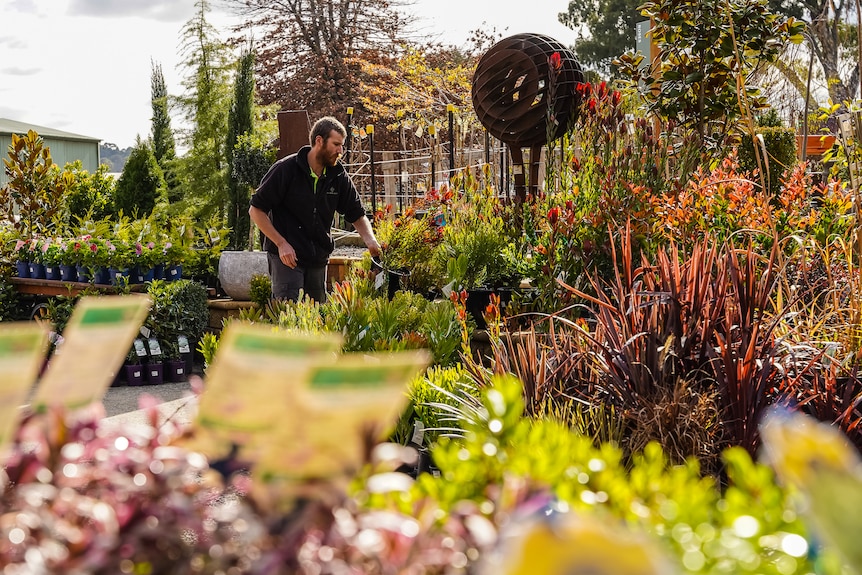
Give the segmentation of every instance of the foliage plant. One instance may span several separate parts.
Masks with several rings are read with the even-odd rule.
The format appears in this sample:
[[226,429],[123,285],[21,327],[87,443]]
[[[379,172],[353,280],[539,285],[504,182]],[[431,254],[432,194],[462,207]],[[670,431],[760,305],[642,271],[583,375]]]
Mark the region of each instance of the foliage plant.
[[480,389],[462,363],[457,363],[447,367],[438,365],[430,367],[426,372],[412,381],[409,391],[409,402],[391,436],[391,440],[406,445],[412,438],[415,422],[420,421],[424,430],[423,438],[426,444],[433,445],[439,436],[460,435],[462,419],[453,416],[449,411],[455,412],[463,407],[470,397],[478,397]]
[[654,23],[649,36],[658,48],[658,55],[645,69],[640,66],[645,55],[628,53],[617,61],[623,73],[629,76],[651,111],[666,119],[676,119],[684,130],[696,134],[705,148],[714,150],[722,146],[727,135],[732,133],[738,119],[748,115],[748,110],[765,107],[765,96],[754,83],[756,72],[768,63],[777,59],[787,41],[801,42],[805,23],[772,13],[765,1],[752,2],[741,0],[729,1],[660,0],[643,3],[641,13]]
[[155,280],[148,285],[147,292],[152,300],[152,307],[145,324],[164,345],[177,342],[179,336],[183,335],[187,337],[190,346],[193,350],[201,338],[208,323],[209,311],[205,287],[198,282],[189,280],[179,280],[170,282]]
[[389,214],[379,213],[374,222],[375,234],[383,249],[381,261],[386,271],[393,271],[401,276],[399,280],[400,289],[410,290],[422,294],[428,293],[439,282],[432,264],[434,253],[441,240],[442,230],[430,216],[417,214],[417,210],[421,210],[422,202],[408,208],[403,215],[393,217]]
[[519,520],[516,510],[526,502],[557,501],[559,507],[582,518],[606,518],[654,536],[685,573],[809,573],[814,568],[808,554],[807,532],[794,509],[790,495],[776,485],[772,472],[738,447],[722,454],[728,484],[724,489],[713,479],[703,477],[694,459],[675,465],[655,442],[627,460],[619,449],[610,443],[595,447],[588,438],[550,421],[524,418],[521,384],[512,378],[497,378],[482,395],[477,406],[463,412],[464,440],[441,440],[432,453],[441,476],[420,475],[413,493],[434,499],[442,509],[456,515],[466,501],[472,501],[494,525],[503,528]]
[[47,234],[56,228],[63,206],[62,202],[63,194],[74,177],[68,172],[61,173],[52,159],[49,148],[45,147],[43,138],[31,129],[26,135],[12,134],[7,156],[3,161],[7,182],[0,190],[0,210],[5,220],[9,221],[24,238]]
[[[9,569],[27,570],[37,560],[47,572],[233,573],[253,575],[422,572],[441,575],[455,571],[483,572],[484,560],[515,541],[509,536],[520,524],[577,517],[591,526],[609,528],[616,539],[633,533],[648,540],[683,573],[758,573],[790,575],[814,572],[814,554],[824,556],[799,519],[787,491],[777,485],[771,472],[739,448],[725,452],[727,485],[722,489],[713,479],[702,477],[694,460],[674,466],[655,443],[625,462],[619,449],[608,443],[597,448],[589,439],[555,423],[523,417],[520,382],[499,376],[462,411],[463,438],[441,440],[431,451],[440,476],[421,474],[416,481],[390,471],[407,461],[407,453],[393,445],[376,446],[368,439],[367,463],[346,490],[338,481],[316,480],[296,485],[307,497],[280,499],[275,505],[260,498],[252,477],[225,461],[212,461],[184,446],[184,430],[174,421],[161,422],[154,399],[144,400],[145,424],[127,427],[105,424],[97,411],[71,419],[58,409],[26,416],[10,448],[0,483],[0,500],[9,517],[0,527],[0,561]],[[602,556],[612,566],[613,555]]]
[[[511,285],[519,282],[510,260],[500,256],[521,237],[519,227],[510,225],[518,208],[500,202],[492,188],[485,186],[465,173],[460,173],[458,181],[453,183],[454,189],[463,189],[461,193],[453,195],[450,202],[441,206],[444,223],[439,245],[434,254],[433,264],[442,283],[454,289],[492,288]],[[441,191],[442,195],[451,194],[449,190]]]
[[767,192],[770,197],[778,196],[786,173],[791,172],[798,160],[797,155],[796,131],[791,128],[779,127],[759,127],[754,139],[746,137],[741,139],[738,149],[739,164],[742,171],[753,174],[758,168],[754,149],[755,145],[762,147],[760,152],[764,166],[768,188]]
[[150,143],[139,139],[125,165],[114,190],[114,204],[115,210],[127,216],[138,217],[145,217],[150,215],[158,203],[165,200],[166,194],[166,187],[163,173],[153,153]]
[[250,299],[257,307],[262,308],[266,306],[272,297],[272,288],[271,281],[268,275],[260,274],[256,274],[251,277],[249,291],[250,295]]
[[613,429],[618,426],[606,418],[621,419],[620,445],[626,450],[640,451],[651,441],[659,441],[674,462],[697,456],[705,472],[719,473],[721,452],[728,446],[741,446],[754,454],[758,445],[757,423],[768,407],[783,400],[792,379],[806,380],[817,354],[811,347],[777,337],[785,310],[775,307],[773,299],[783,264],[778,244],[773,245],[770,256],[761,257],[751,244],[743,248],[708,237],[682,253],[673,244],[657,251],[654,259],[636,256],[630,229],[625,230],[621,251],[614,253],[616,274],[609,281],[592,274],[588,290],[565,285],[589,312],[572,321],[551,316],[547,337],[527,339],[520,347],[497,347],[494,368],[502,373],[514,373],[524,378],[524,391],[530,413],[554,411],[566,406],[573,397],[589,405],[604,407],[596,415],[607,419],[595,422],[591,429]]
[[108,175],[109,167],[105,164],[101,164],[92,174],[83,168],[79,160],[71,164],[67,165],[65,169],[74,177],[74,181],[65,192],[63,199],[63,205],[68,214],[68,225],[72,224],[75,220],[86,219],[100,220],[111,216],[115,213],[114,208],[114,194],[115,182],[113,178]]

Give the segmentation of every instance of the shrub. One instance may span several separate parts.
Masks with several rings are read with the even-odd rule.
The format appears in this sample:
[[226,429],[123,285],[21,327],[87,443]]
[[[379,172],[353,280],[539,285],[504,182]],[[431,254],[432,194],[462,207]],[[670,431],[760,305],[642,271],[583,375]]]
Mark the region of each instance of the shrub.
[[272,297],[272,289],[271,280],[268,275],[260,274],[254,274],[250,281],[250,299],[258,308],[264,308],[269,302]]
[[163,174],[148,143],[139,140],[134,147],[125,165],[122,173],[115,187],[114,198],[115,209],[127,216],[144,217],[150,215],[157,204],[165,199],[166,187]]
[[[757,129],[757,135],[762,137],[767,157],[763,158],[763,148],[760,149],[761,162],[765,162],[763,175],[768,187],[767,193],[770,198],[776,197],[781,189],[783,175],[794,167],[797,162],[797,146],[795,130],[791,128],[777,127],[761,127]],[[749,135],[744,135],[738,147],[739,169],[752,173],[759,168],[755,154],[754,143]],[[760,181],[757,177],[753,177],[754,181]]]
[[206,288],[198,282],[190,280],[181,280],[170,282],[155,280],[149,284],[148,292],[153,302],[151,311],[146,324],[160,341],[176,342],[179,335],[185,335],[191,347],[195,348],[209,322],[209,308],[207,302]]

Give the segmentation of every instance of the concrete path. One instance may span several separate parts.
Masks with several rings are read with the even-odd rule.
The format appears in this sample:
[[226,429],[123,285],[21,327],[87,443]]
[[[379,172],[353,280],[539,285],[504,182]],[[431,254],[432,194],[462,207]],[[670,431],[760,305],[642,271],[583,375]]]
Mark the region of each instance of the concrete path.
[[106,422],[122,424],[146,423],[145,412],[139,409],[139,400],[142,395],[148,394],[160,400],[159,410],[161,423],[169,419],[179,423],[189,423],[193,418],[196,408],[196,399],[193,395],[190,384],[186,382],[179,383],[167,383],[156,385],[110,387],[103,401],[107,417]]

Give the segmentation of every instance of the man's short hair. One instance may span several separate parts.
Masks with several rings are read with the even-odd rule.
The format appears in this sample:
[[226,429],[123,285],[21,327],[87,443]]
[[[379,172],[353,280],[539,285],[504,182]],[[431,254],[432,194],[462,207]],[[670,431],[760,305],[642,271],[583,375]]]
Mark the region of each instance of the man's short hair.
[[347,134],[346,130],[343,124],[335,118],[331,116],[327,116],[319,119],[315,122],[310,132],[309,137],[310,145],[314,145],[317,136],[322,136],[324,143],[325,143],[333,130],[339,133],[341,136],[346,138]]

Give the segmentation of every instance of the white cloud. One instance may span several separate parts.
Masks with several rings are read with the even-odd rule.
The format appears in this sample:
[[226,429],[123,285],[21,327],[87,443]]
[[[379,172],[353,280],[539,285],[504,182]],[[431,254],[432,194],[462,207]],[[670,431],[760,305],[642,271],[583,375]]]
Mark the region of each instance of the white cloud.
[[193,7],[190,3],[171,0],[71,0],[68,11],[70,16],[86,16],[99,18],[136,17],[165,22],[181,22],[187,20],[193,13]]
[[0,69],[0,74],[4,75],[15,76],[30,76],[38,74],[43,70],[37,67],[22,68],[22,67],[13,66]]

